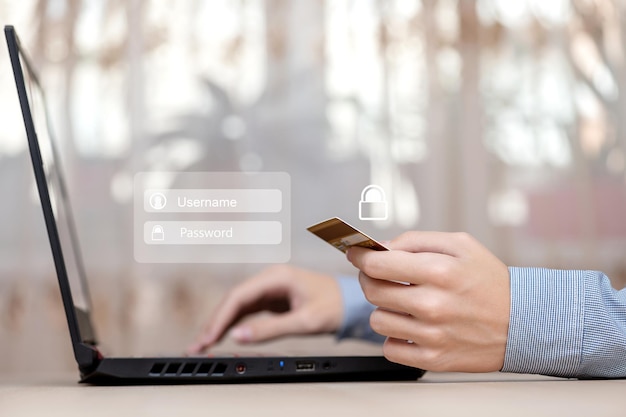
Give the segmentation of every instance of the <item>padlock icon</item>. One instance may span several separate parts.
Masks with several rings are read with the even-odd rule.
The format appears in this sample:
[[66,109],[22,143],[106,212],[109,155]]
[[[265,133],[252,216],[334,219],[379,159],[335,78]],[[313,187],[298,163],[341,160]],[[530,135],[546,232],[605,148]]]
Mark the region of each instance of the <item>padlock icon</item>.
[[387,220],[388,216],[388,208],[384,190],[380,186],[374,185],[368,185],[363,190],[361,194],[361,199],[359,203],[359,220]]
[[152,232],[151,237],[152,241],[164,241],[165,238],[165,234],[162,226],[160,225],[154,225],[152,229]]

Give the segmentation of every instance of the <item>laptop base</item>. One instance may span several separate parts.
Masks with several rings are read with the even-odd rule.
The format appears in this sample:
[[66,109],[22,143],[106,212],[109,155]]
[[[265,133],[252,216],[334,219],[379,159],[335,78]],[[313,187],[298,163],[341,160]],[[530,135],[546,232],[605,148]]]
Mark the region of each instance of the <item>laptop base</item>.
[[377,356],[349,357],[343,356],[319,357],[291,357],[279,358],[275,357],[207,358],[103,358],[92,372],[81,375],[81,383],[100,385],[135,385],[217,383],[241,383],[262,382],[267,383],[300,382],[374,381],[403,380],[416,380],[422,376],[425,371],[391,363],[383,357]]

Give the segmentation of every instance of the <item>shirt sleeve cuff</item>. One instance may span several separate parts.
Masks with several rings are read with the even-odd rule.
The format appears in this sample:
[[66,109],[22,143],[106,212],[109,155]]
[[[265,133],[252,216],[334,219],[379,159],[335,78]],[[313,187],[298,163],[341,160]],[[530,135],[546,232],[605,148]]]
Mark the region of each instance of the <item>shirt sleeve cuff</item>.
[[365,297],[356,278],[348,276],[339,276],[336,279],[340,287],[344,309],[344,315],[342,324],[336,335],[338,340],[349,338],[355,338],[380,343],[384,342],[385,337],[374,332],[369,325],[369,317],[376,307],[368,302]]
[[503,371],[531,373],[580,378],[626,378],[626,296],[626,288],[618,291],[613,288],[608,277],[599,271],[556,270],[532,268],[510,268],[511,290],[511,306],[509,330]]
[[503,372],[531,373],[567,377],[576,376],[579,370],[582,358],[583,329],[584,325],[584,271],[549,270],[538,268],[519,268],[509,267],[511,288],[511,304],[509,328]]

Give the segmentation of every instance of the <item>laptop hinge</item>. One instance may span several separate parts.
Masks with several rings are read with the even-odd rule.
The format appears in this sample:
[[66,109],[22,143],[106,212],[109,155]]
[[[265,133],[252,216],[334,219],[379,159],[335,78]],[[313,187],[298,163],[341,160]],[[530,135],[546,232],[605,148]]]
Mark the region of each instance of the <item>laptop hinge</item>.
[[94,371],[97,367],[99,363],[103,358],[102,354],[98,350],[95,346],[82,343],[74,345],[75,357],[78,364],[79,369],[82,374],[89,374]]

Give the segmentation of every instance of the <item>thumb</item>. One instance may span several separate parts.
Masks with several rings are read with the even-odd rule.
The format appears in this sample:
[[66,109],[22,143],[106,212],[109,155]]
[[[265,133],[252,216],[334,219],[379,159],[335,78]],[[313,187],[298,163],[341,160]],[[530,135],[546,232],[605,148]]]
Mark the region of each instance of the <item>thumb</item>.
[[229,334],[231,338],[240,343],[253,343],[265,341],[292,334],[301,333],[297,330],[302,327],[299,323],[297,315],[293,313],[283,313],[262,318],[241,324],[233,328]]

